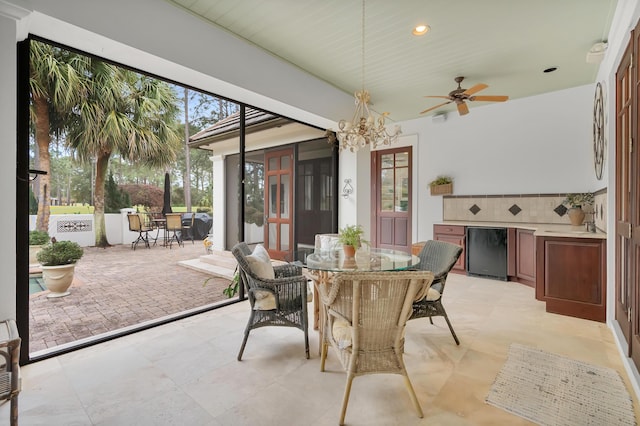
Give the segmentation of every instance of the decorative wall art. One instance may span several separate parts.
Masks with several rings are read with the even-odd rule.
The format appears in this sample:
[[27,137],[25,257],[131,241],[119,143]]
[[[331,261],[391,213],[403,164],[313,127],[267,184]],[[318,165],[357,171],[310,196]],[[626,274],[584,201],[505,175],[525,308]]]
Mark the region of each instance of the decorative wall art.
[[602,180],[603,164],[604,166],[606,147],[606,114],[605,99],[603,86],[599,81],[596,85],[594,100],[593,121],[593,144],[594,164],[596,179]]

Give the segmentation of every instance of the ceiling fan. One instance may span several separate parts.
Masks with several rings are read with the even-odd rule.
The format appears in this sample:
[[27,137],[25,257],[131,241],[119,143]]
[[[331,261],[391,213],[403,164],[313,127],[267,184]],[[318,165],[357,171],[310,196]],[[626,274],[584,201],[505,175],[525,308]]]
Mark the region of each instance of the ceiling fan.
[[460,85],[464,78],[465,77],[460,76],[455,78],[455,80],[458,84],[457,89],[453,90],[446,96],[424,96],[428,98],[439,98],[448,99],[448,101],[422,111],[420,114],[423,114],[453,102],[455,102],[460,115],[466,115],[469,111],[468,107],[465,101],[476,101],[503,102],[508,100],[508,96],[495,95],[491,96],[472,96],[476,93],[487,88],[488,85],[480,83],[475,85],[468,89],[463,89]]

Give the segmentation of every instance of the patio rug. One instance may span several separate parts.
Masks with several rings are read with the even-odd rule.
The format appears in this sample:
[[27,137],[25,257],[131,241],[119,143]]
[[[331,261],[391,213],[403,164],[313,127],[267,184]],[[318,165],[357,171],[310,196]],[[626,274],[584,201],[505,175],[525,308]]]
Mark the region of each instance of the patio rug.
[[621,425],[636,425],[632,401],[619,374],[613,369],[595,366],[553,354],[537,349],[514,343],[510,347],[506,363],[498,374],[486,399],[487,403],[541,425],[549,426],[570,425],[582,426]]

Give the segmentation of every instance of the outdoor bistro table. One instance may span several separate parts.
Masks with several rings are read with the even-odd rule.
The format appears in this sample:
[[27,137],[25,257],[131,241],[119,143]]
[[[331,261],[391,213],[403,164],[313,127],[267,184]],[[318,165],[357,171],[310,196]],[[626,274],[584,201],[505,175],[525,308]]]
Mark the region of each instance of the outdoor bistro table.
[[162,245],[166,247],[168,246],[167,241],[168,243],[168,232],[166,228],[166,218],[152,218],[153,227],[157,230],[156,237],[156,242],[158,238],[160,233],[160,230],[163,230],[163,241]]
[[297,261],[306,269],[305,276],[314,282],[314,328],[320,331],[320,347],[323,339],[322,321],[324,321],[324,314],[320,307],[317,286],[330,284],[334,273],[349,271],[395,271],[406,270],[419,264],[420,258],[408,252],[388,249],[361,247],[356,253],[354,257],[346,257],[341,247],[337,247],[329,250],[317,250],[311,253],[299,253]]

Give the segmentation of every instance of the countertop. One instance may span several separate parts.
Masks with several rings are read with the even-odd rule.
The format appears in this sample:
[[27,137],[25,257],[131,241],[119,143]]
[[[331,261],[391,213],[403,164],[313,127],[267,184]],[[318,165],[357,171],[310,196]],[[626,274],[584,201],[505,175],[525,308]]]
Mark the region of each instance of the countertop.
[[434,224],[465,226],[494,227],[515,228],[533,230],[534,236],[551,237],[591,238],[598,239],[607,239],[607,234],[599,230],[595,232],[587,232],[585,225],[579,226],[573,226],[569,224],[522,223],[504,222],[479,222],[457,221],[442,221]]

